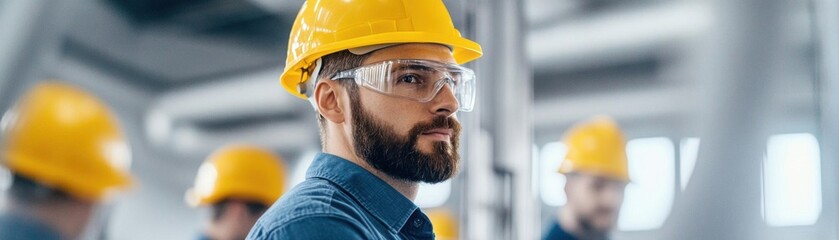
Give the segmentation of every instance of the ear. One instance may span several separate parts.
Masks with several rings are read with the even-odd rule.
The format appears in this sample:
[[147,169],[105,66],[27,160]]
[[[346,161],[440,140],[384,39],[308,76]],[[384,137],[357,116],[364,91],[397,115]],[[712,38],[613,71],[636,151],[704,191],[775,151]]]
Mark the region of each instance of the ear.
[[341,102],[340,94],[343,93],[342,89],[333,81],[320,81],[316,84],[314,96],[318,112],[328,121],[336,123],[342,123],[345,121],[344,112]]
[[574,184],[573,181],[575,180],[573,175],[568,174],[570,175],[566,175],[566,180],[564,185],[564,189],[566,196],[566,198],[569,198],[573,193],[572,185]]

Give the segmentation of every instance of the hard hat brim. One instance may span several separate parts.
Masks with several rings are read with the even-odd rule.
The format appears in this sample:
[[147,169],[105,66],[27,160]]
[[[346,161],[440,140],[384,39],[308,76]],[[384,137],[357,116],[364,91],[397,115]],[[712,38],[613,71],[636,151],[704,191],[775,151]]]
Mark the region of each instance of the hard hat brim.
[[55,188],[77,198],[94,202],[100,202],[104,200],[115,190],[125,190],[135,185],[133,178],[129,175],[118,170],[112,169],[101,171],[99,176],[94,179],[89,179],[81,178],[70,173],[71,169],[61,169],[48,164],[39,164],[42,162],[22,154],[18,154],[13,152],[6,152],[3,155],[5,161],[3,165],[16,174],[27,177],[41,184]]
[[308,57],[299,61],[293,65],[286,66],[281,77],[281,83],[288,92],[297,97],[306,100],[306,96],[297,91],[297,85],[309,79],[302,79],[303,75],[302,69],[307,67],[323,56],[343,50],[368,46],[386,44],[413,43],[434,43],[451,46],[454,59],[459,64],[464,64],[478,58],[482,55],[482,51],[481,47],[478,43],[462,37],[455,38],[438,34],[421,32],[391,32],[371,35],[323,45],[312,50]]

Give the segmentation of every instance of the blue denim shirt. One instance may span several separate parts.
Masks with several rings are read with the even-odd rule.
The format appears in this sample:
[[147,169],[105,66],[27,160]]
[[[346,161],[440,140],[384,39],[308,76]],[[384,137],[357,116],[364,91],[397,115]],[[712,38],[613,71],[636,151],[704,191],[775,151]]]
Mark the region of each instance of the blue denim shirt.
[[426,215],[412,202],[385,182],[361,167],[345,159],[325,153],[319,153],[307,172],[307,179],[296,186],[275,203],[257,222],[246,239],[401,239],[433,239],[432,226]]
[[0,239],[5,240],[27,240],[31,239],[48,240],[59,240],[61,238],[58,232],[37,220],[19,215],[11,214],[0,214]]
[[577,240],[577,238],[573,236],[569,233],[564,230],[561,226],[557,219],[554,219],[551,223],[551,227],[547,233],[544,236],[543,240]]

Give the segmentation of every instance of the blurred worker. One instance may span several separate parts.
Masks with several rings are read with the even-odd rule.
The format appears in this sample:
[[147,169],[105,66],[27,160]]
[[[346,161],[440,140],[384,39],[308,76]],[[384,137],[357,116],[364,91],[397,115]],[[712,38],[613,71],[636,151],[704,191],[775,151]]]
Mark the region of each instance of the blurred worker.
[[614,228],[623,199],[625,187],[629,181],[625,148],[625,139],[617,124],[608,117],[600,116],[585,122],[579,123],[570,129],[566,134],[563,141],[567,146],[567,154],[559,169],[566,177],[565,191],[567,196],[567,203],[559,212],[550,229],[545,236],[545,240],[596,239],[607,239],[611,230]]
[[457,219],[448,211],[444,209],[433,209],[426,213],[431,222],[433,226],[433,231],[436,240],[455,240],[459,239],[459,227]]
[[479,44],[462,37],[454,27],[442,0],[311,0],[304,3],[291,30],[287,58],[281,82],[286,90],[297,97],[309,100],[318,113],[323,153],[318,154],[308,170],[306,180],[287,193],[263,215],[249,235],[250,239],[429,239],[433,237],[432,228],[427,217],[413,202],[420,182],[431,183],[443,182],[456,174],[459,162],[458,148],[460,125],[454,113],[472,110],[475,98],[475,72],[459,65],[478,58],[482,53]]
[[270,206],[281,196],[285,189],[285,168],[280,158],[269,151],[251,145],[231,145],[220,149],[209,156],[199,169],[195,182],[195,186],[186,192],[187,203],[194,207],[203,206],[211,206],[211,218],[200,239],[244,239],[257,220],[264,212]]
[[127,171],[130,164],[130,152],[122,133],[111,111],[97,98],[75,87],[55,82],[45,82],[36,86],[21,98],[11,110],[5,113],[0,124],[2,131],[2,142],[0,150],[3,165],[11,171],[13,178],[8,194],[8,204],[0,216],[0,239],[76,239],[82,234],[94,214],[97,205],[104,203],[113,191],[130,186],[132,180]]

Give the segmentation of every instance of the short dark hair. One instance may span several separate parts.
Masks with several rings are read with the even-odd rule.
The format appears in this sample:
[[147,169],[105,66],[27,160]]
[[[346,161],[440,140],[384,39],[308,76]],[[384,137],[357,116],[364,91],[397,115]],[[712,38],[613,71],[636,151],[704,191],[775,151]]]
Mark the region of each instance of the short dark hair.
[[68,201],[73,199],[73,197],[63,191],[37,182],[24,176],[17,174],[13,174],[12,181],[9,191],[9,196],[14,200],[16,204],[29,205],[38,205],[56,201]]
[[[359,55],[354,54],[347,50],[336,52],[322,57],[322,64],[320,72],[319,71],[318,81],[324,81],[329,80],[336,74],[341,71],[360,67],[365,60],[369,57],[370,53]],[[346,88],[350,98],[357,98],[358,92],[358,85],[353,81],[339,81],[340,85]],[[319,124],[322,144],[325,145],[325,126],[326,122],[324,117],[318,112],[316,113]]]
[[[226,199],[212,205],[211,213],[213,221],[219,220],[223,214],[224,214],[231,203],[232,200]],[[249,214],[254,215],[260,215],[269,208],[267,206],[259,202],[253,201],[243,201],[247,209]]]

